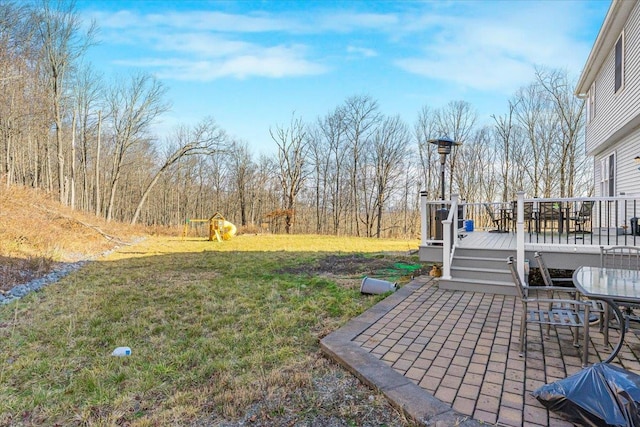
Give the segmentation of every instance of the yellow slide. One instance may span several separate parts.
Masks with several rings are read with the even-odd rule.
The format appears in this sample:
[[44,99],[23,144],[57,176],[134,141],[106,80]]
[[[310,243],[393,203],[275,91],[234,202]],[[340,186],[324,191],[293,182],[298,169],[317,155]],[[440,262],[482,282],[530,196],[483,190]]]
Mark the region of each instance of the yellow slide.
[[224,222],[223,220],[223,225],[221,230],[221,236],[223,240],[229,240],[235,235],[237,231],[236,226],[232,223],[225,220]]

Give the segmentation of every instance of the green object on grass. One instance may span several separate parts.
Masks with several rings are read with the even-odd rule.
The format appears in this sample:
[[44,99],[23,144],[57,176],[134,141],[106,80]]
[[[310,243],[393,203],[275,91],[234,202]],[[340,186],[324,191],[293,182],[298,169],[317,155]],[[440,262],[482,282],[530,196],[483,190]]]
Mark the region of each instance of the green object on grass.
[[411,264],[403,262],[396,262],[392,266],[375,271],[371,276],[386,278],[394,281],[405,276],[409,276],[422,268],[422,264]]
[[422,266],[421,264],[410,264],[402,262],[398,262],[394,264],[394,268],[411,272],[418,270],[423,267]]

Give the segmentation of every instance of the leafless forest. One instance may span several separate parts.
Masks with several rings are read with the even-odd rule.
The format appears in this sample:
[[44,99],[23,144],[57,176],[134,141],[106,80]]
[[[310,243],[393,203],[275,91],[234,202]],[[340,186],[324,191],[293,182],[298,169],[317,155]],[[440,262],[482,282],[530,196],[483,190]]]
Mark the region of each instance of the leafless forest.
[[573,95],[574,82],[568,71],[538,67],[530,84],[512,94],[504,115],[495,115],[482,125],[473,106],[466,101],[452,101],[442,108],[422,107],[412,124],[399,116],[385,116],[375,98],[361,93],[336,102],[336,107],[321,117],[304,119],[293,113],[270,127],[274,155],[255,157],[248,142],[234,139],[210,117],[203,117],[197,125],[181,125],[168,134],[157,135],[154,124],[172,107],[165,85],[151,74],[138,73],[115,77],[100,74],[85,61],[85,55],[100,38],[97,24],[82,22],[72,3],[65,1],[24,2],[0,0],[0,176],[7,185],[19,184],[45,190],[69,206],[113,220],[156,225],[180,225],[190,218],[206,218],[218,211],[243,230],[370,236],[419,236],[419,191],[427,191],[431,199],[439,199],[440,159],[429,139],[445,135],[462,143],[447,160],[447,191],[458,193],[467,201],[512,201],[518,189],[539,197],[592,195],[592,165],[583,152],[583,101]]

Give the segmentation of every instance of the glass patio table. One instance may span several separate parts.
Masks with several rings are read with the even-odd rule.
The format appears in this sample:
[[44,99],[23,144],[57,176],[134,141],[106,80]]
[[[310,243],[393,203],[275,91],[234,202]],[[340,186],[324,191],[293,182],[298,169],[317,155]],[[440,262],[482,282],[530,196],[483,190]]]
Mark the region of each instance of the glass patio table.
[[[618,342],[605,362],[608,363],[616,357],[621,348],[624,341],[625,331],[624,319],[619,307],[619,303],[625,303],[640,304],[640,271],[636,270],[609,268],[586,266],[581,266],[573,273],[573,281],[577,289],[587,298],[604,301],[613,310],[620,324],[620,336]],[[608,342],[608,334],[605,332],[605,341]],[[604,321],[608,324],[608,319]]]

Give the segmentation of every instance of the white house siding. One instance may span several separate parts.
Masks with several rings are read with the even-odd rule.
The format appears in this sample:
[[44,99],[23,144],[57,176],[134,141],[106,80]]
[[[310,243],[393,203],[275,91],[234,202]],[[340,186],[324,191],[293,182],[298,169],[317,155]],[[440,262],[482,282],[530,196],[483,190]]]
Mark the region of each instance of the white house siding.
[[[640,196],[640,164],[636,164],[635,157],[640,155],[640,129],[636,129],[632,134],[620,141],[615,146],[605,150],[596,155],[594,160],[595,196],[603,196],[600,186],[601,180],[601,160],[614,153],[616,161],[615,182],[615,195]],[[622,207],[626,205],[604,204],[600,205],[594,212],[594,220],[600,227],[617,228],[628,224],[628,218],[638,215],[639,207],[630,202],[626,207],[626,212]]]
[[640,155],[640,129],[636,129],[632,134],[619,141],[613,149],[613,147],[600,152],[594,158],[594,176],[596,185],[595,192],[596,196],[603,196],[600,188],[601,176],[601,160],[607,157],[612,153],[615,153],[616,159],[615,184],[615,195],[623,194],[633,196],[640,196],[640,170],[638,170],[640,164],[636,164],[635,157]]
[[[635,118],[640,118],[640,1],[634,7],[625,26],[624,55],[624,77],[623,88],[614,94],[615,60],[614,46],[610,47],[609,53],[596,79],[595,116],[586,126],[586,148],[587,154],[596,156],[596,160],[598,160],[599,154],[623,135],[616,135],[616,132],[623,129],[625,133],[633,130],[628,128],[630,124],[632,128],[637,125],[631,121]],[[595,162],[598,170],[599,161]],[[626,124],[627,128],[622,129]]]

